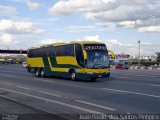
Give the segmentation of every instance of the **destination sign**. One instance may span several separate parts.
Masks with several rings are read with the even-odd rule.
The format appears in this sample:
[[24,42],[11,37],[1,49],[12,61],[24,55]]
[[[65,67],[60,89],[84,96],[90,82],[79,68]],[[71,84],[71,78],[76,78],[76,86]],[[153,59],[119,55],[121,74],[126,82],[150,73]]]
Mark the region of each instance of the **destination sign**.
[[101,51],[107,50],[106,46],[104,45],[85,45],[84,48],[86,50],[103,50]]

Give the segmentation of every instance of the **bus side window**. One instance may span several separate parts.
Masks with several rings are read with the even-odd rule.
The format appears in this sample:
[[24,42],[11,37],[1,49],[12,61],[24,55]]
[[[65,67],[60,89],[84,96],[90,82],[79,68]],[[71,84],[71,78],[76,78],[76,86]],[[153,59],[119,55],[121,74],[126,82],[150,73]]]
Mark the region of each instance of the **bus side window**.
[[27,55],[28,55],[29,58],[33,57],[32,56],[32,50],[29,50]]
[[55,48],[54,47],[51,47],[47,48],[46,52],[48,57],[56,56],[55,55]]
[[64,52],[65,56],[74,56],[74,45],[72,44],[70,45],[66,45],[65,48],[65,54]]
[[79,44],[75,44],[75,47],[76,57],[78,64],[82,67],[84,67],[84,59],[82,50],[82,46]]

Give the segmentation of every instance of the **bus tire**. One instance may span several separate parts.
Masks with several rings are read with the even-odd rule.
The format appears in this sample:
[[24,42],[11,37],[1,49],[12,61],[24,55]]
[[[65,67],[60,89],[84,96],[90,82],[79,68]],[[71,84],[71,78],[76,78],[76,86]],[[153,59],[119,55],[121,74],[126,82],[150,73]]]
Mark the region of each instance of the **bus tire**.
[[36,68],[35,71],[36,76],[39,77],[40,77],[41,73],[40,75],[40,72],[41,71],[40,68]]
[[40,74],[41,77],[45,78],[46,76],[43,68],[42,67]]
[[74,81],[76,80],[76,74],[74,70],[71,70],[69,73],[69,78]]

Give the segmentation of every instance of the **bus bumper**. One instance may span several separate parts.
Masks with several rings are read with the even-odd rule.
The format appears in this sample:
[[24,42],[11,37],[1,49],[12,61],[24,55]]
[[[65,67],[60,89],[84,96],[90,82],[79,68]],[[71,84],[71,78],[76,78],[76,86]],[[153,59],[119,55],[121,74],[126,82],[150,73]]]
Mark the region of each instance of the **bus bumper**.
[[90,79],[103,78],[108,78],[110,76],[110,72],[103,73],[97,74],[99,73],[92,73],[88,72],[88,73],[83,74],[79,74],[78,73],[77,78],[82,79],[84,79],[89,80],[87,79],[91,80]]

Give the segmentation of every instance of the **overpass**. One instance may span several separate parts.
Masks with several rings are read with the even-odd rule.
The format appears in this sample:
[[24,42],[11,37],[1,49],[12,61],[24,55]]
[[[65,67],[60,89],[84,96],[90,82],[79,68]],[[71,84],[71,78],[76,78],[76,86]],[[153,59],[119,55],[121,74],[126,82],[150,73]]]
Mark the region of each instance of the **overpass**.
[[0,55],[1,53],[12,54],[27,54],[27,50],[23,50],[19,49],[21,50],[0,50]]

